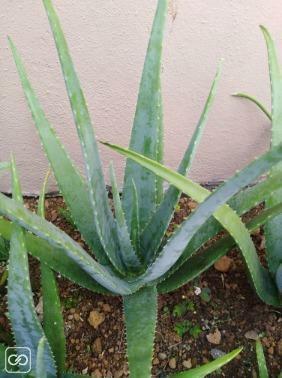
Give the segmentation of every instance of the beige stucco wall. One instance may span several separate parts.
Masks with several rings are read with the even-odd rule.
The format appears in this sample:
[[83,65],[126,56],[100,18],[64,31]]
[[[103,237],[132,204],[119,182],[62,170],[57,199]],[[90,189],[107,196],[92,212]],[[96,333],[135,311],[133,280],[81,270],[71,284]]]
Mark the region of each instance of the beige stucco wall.
[[[175,168],[194,129],[220,58],[225,58],[224,70],[218,94],[192,173],[193,178],[202,182],[223,180],[267,148],[269,141],[269,122],[252,105],[230,97],[231,93],[239,89],[252,92],[269,105],[269,94],[266,53],[263,39],[258,26],[261,22],[268,26],[277,41],[282,37],[282,1],[273,0],[175,0],[169,16],[165,41],[163,71],[162,77],[164,97],[165,143],[166,163]],[[127,146],[134,112],[138,86],[151,24],[157,0],[134,1],[130,0],[54,0],[85,92],[98,137]],[[79,147],[50,30],[41,0],[2,0],[0,11],[0,160],[7,160],[12,150],[16,155],[26,193],[37,193],[47,166],[30,114],[27,108],[5,36],[10,35],[20,50],[33,84],[48,116],[75,160],[82,166]],[[113,158],[121,178],[123,160],[103,147],[100,147],[105,167]],[[1,190],[9,190],[8,177],[1,179]]]

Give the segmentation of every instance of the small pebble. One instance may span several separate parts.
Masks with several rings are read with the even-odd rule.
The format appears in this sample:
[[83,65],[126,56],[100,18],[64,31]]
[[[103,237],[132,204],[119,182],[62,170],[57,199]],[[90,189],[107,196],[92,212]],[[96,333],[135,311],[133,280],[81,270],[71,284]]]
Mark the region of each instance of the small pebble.
[[216,359],[224,356],[225,354],[226,356],[226,353],[219,349],[214,348],[210,350],[212,351],[210,352],[213,359]]
[[258,340],[259,337],[257,332],[253,330],[249,330],[251,331],[246,332],[244,336],[245,336],[246,339],[255,340],[255,341]]
[[221,332],[216,328],[214,332],[209,333],[206,337],[209,343],[217,345],[219,345],[221,341]]
[[185,359],[182,363],[184,368],[189,369],[193,368],[192,367],[192,360],[190,359],[186,360]]
[[218,260],[214,265],[214,268],[218,271],[224,273],[228,272],[232,266],[233,260],[227,256],[224,256]]
[[176,369],[176,358],[171,358],[169,361],[169,367],[172,369]]
[[160,360],[166,360],[167,359],[167,355],[164,353],[159,353],[158,356]]

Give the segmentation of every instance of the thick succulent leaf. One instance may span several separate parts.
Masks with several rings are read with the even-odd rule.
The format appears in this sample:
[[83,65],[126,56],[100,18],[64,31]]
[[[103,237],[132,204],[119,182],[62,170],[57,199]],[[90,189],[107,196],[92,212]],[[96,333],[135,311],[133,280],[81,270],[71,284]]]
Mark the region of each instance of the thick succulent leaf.
[[46,341],[47,341],[45,337],[42,337],[39,342],[37,351],[36,362],[36,378],[47,378],[48,376],[48,372],[46,369],[44,356],[45,354],[46,345]]
[[[8,305],[9,315],[16,343],[16,345],[28,347],[31,352],[31,360],[32,370],[36,371],[36,363],[37,347],[40,339],[45,336],[43,330],[37,317],[33,301],[31,287],[29,277],[29,272],[28,257],[25,244],[24,231],[18,226],[14,224],[10,245],[9,273],[8,286]],[[56,376],[56,367],[49,344],[46,344],[46,348],[44,352],[44,361],[47,373],[51,376]],[[22,203],[22,197],[18,177],[13,159],[12,161],[13,195],[15,202]]]
[[146,287],[131,295],[123,298],[124,304],[124,313],[126,328],[127,351],[130,374],[130,378],[151,378],[151,368],[153,353],[154,339],[157,316],[157,292],[156,287]]
[[[272,191],[280,187],[281,183],[281,174],[276,174],[276,175],[261,182],[240,192],[236,195],[228,202],[229,206],[235,210],[238,215],[242,215],[246,212],[264,201],[268,198]],[[219,222],[214,218],[210,218],[200,229],[198,233],[194,236],[181,256],[174,266],[170,270],[162,279],[165,279],[178,269],[182,264],[204,244],[209,240],[215,237],[218,233],[222,231],[223,229]],[[280,214],[279,212],[274,212],[276,216]]]
[[[144,230],[140,238],[142,253],[145,257],[146,263],[150,262],[156,254],[170,222],[177,204],[179,200],[181,193],[177,188],[171,185],[164,195],[164,198],[159,207],[157,208],[150,221]],[[205,127],[210,110],[214,101],[221,72],[221,64],[218,69],[202,113],[194,133],[178,169],[179,174],[186,175],[191,166],[198,146]]]
[[188,371],[183,372],[170,375],[169,378],[203,378],[219,369],[234,359],[241,352],[243,348],[239,348],[226,355],[215,360],[200,367],[192,369]]
[[47,119],[41,107],[37,97],[28,79],[23,63],[17,50],[10,39],[10,44],[24,92],[43,146],[48,159],[51,165],[59,187],[70,210],[76,225],[85,240],[92,250],[95,251],[95,256],[100,263],[105,264],[109,261],[105,255],[93,221],[93,215],[86,185],[83,179],[75,167],[72,162]]
[[[281,103],[282,99],[282,74],[277,55],[274,43],[269,33],[266,28],[261,27],[266,43],[268,51],[269,67],[272,98],[272,135],[271,146],[273,147],[282,143],[282,107]],[[265,228],[266,246],[266,255],[269,269],[274,277],[279,266],[282,262],[282,251],[281,247],[282,243],[282,214],[266,224]],[[282,190],[281,188],[272,194],[266,202],[266,207],[271,207],[282,201]],[[282,162],[270,172],[270,176],[276,172],[282,172]]]
[[[175,290],[197,277],[209,268],[221,257],[227,254],[232,248],[236,246],[233,237],[227,236],[217,241],[203,251],[189,258],[177,269],[173,270],[173,272],[162,278],[157,287],[159,293],[167,293]],[[269,220],[282,213],[282,203],[272,208],[263,211],[250,222],[246,225],[251,233],[263,225]],[[192,241],[188,246],[184,252],[184,254],[191,256],[195,250],[191,247]]]
[[[67,256],[62,250],[51,245],[47,241],[36,236],[28,232],[25,236],[27,249],[32,256],[46,264],[55,271],[77,284],[94,292],[102,294],[114,294],[108,290],[97,282],[89,275],[72,259]],[[13,227],[9,221],[0,218],[0,234],[4,237],[6,241],[10,241]]]
[[83,154],[86,171],[88,192],[93,215],[91,223],[95,222],[96,227],[100,241],[109,259],[114,266],[120,273],[124,273],[124,267],[122,263],[120,253],[116,227],[109,203],[97,143],[86,103],[68,48],[58,17],[52,4],[52,0],[42,0],[46,9],[58,52],[59,57],[71,106]]
[[[235,210],[238,215],[242,215],[268,198],[272,191],[280,187],[281,183],[281,174],[277,174],[272,177],[268,178],[252,187],[249,187],[241,191],[231,199],[228,203],[231,208]],[[212,217],[201,227],[199,231],[192,239],[177,262],[162,279],[163,280],[167,279],[173,273],[177,271],[181,265],[203,245],[209,240],[215,237],[218,233],[222,231],[223,229],[219,222]],[[278,205],[278,211],[273,213],[277,216],[280,214]],[[274,219],[274,216],[270,217]]]
[[112,190],[115,211],[117,227],[119,241],[121,254],[121,258],[123,263],[126,267],[129,272],[133,272],[137,270],[141,266],[140,261],[135,251],[131,242],[130,237],[128,230],[127,225],[122,207],[114,169],[111,163],[110,170],[110,174]]
[[131,222],[131,230],[130,237],[135,250],[141,261],[143,261],[144,257],[141,253],[140,248],[140,227],[139,214],[139,210],[138,195],[136,186],[134,180],[132,179],[132,201]]
[[[167,10],[167,0],[159,0],[146,57],[143,73],[140,86],[135,118],[130,143],[130,148],[156,160],[162,158],[162,109],[161,86],[160,78],[162,47],[165,22]],[[129,227],[131,226],[131,211],[133,204],[132,183],[133,178],[137,187],[140,223],[140,229],[143,229],[153,213],[161,196],[160,190],[161,184],[153,173],[136,164],[132,161],[128,160],[126,164],[123,192],[123,205],[127,222]]]
[[272,150],[253,162],[223,185],[217,191],[212,194],[207,190],[181,175],[148,158],[129,150],[113,145],[108,144],[111,148],[141,164],[153,172],[177,187],[198,202],[203,202],[193,214],[183,224],[177,231],[164,248],[162,252],[155,261],[137,281],[147,283],[159,278],[169,270],[176,262],[180,257],[191,239],[195,235],[210,216],[213,215],[231,235],[238,245],[241,250],[256,290],[261,299],[270,304],[277,305],[280,303],[277,290],[273,281],[266,270],[261,265],[257,255],[256,250],[248,231],[245,226],[237,215],[228,205],[224,205],[232,196],[244,187],[248,185],[264,173],[270,170],[273,166],[281,161],[282,151],[282,145],[273,148]]
[[[55,276],[51,268],[42,262],[40,265],[41,269],[41,280],[43,303],[43,325],[46,336],[53,352],[58,370],[60,374],[65,370],[66,348],[66,342],[64,332],[64,324],[60,302],[60,299]],[[45,196],[47,184],[50,173],[49,171],[46,176],[43,184],[38,203],[38,215],[45,219]],[[38,355],[39,353],[39,345],[44,351],[44,347],[39,344],[38,349]],[[44,341],[40,342],[45,345]]]
[[50,223],[27,210],[21,205],[1,194],[0,195],[0,213],[18,225],[19,225],[38,236],[48,241],[48,243],[57,248],[61,249],[61,253],[65,254],[75,262],[96,281],[109,290],[115,293],[122,295],[131,294],[133,286],[116,276],[110,269],[105,267],[98,263],[80,247],[81,246],[77,243],[65,233]]
[[272,120],[272,116],[270,112],[267,110],[265,106],[254,97],[245,93],[236,93],[232,95],[235,97],[243,98],[248,100],[255,104],[258,108],[262,110],[262,111],[266,116],[269,120]]
[[259,339],[256,342],[256,353],[258,366],[259,372],[259,378],[268,378],[269,376],[266,361],[262,345]]
[[[163,115],[163,108],[161,90],[161,82],[160,85],[160,91],[159,108],[158,106],[159,112],[158,134],[157,137],[157,149],[156,160],[161,163],[163,163],[164,155],[164,136]],[[158,206],[161,202],[163,199],[164,193],[163,182],[162,178],[158,177],[156,177],[156,205]]]

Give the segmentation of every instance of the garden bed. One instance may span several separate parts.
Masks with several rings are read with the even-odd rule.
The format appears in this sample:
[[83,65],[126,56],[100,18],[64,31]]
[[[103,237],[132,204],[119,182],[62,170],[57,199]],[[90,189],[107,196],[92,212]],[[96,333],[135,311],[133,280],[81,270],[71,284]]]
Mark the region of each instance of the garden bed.
[[[259,335],[263,344],[271,377],[277,377],[282,368],[282,313],[276,309],[265,305],[257,297],[249,284],[243,263],[237,250],[232,250],[221,266],[211,268],[197,280],[188,284],[172,294],[160,296],[159,303],[159,318],[156,339],[155,355],[153,359],[153,376],[159,376],[171,372],[180,371],[210,361],[214,358],[239,346],[244,346],[244,351],[232,362],[224,367],[220,373],[214,376],[229,377],[256,377],[257,366],[253,339]],[[122,318],[122,302],[120,298],[98,295],[81,288],[62,278],[58,278],[65,322],[65,330],[67,338],[68,368],[78,373],[86,373],[98,377],[127,377],[124,325]],[[48,219],[68,233],[77,241],[83,244],[79,234],[62,215],[60,209],[65,207],[61,197],[46,199],[46,214]],[[6,315],[6,288],[1,286],[0,319],[0,341],[11,341],[8,335],[9,327]],[[184,196],[180,202],[179,206],[169,230],[171,232],[196,205]],[[39,284],[39,274],[38,263],[31,259],[31,275],[38,312],[41,312]],[[262,260],[264,252],[264,238],[262,232],[256,232],[254,240]],[[36,200],[26,199],[27,206],[31,209],[36,208]],[[254,210],[249,216],[259,212],[259,208]]]

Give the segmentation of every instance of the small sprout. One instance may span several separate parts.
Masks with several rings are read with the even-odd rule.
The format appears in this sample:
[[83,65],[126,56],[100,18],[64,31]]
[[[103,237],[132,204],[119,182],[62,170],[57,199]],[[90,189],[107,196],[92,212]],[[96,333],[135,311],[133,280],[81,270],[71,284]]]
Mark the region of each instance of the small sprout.
[[208,288],[203,288],[201,293],[200,296],[202,301],[209,303],[211,300],[211,290]]
[[192,323],[188,320],[184,320],[186,321],[176,323],[174,327],[175,332],[176,332],[179,337],[183,338],[183,337],[191,328]]
[[202,330],[200,326],[198,325],[193,326],[192,328],[190,328],[189,332],[191,336],[195,339],[199,338],[198,337],[202,332]]

